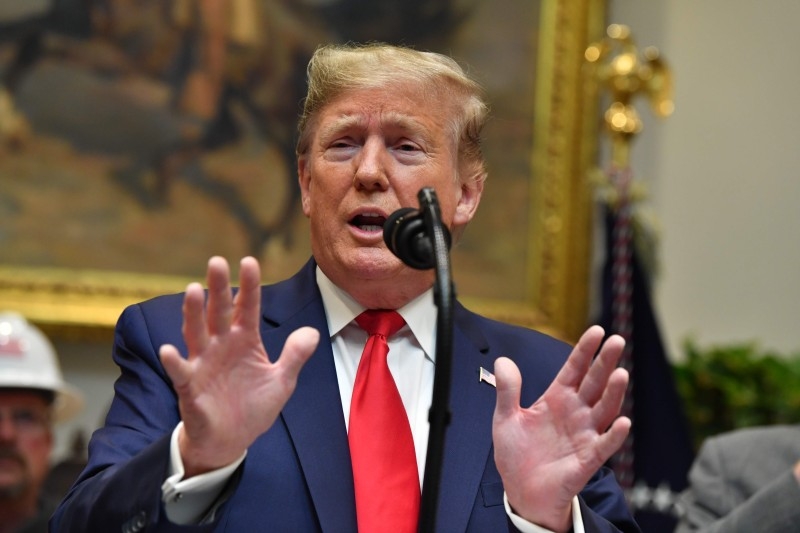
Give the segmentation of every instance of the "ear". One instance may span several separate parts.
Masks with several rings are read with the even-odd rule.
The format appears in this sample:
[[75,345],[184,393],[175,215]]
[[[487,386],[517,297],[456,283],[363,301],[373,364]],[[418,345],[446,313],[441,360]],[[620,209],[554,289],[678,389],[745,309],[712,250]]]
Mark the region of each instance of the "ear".
[[298,180],[300,188],[302,209],[305,216],[310,216],[310,200],[311,174],[307,157],[305,155],[301,155],[298,159],[297,163],[298,171]]
[[484,176],[479,174],[470,178],[461,184],[461,194],[457,205],[453,220],[453,225],[457,227],[464,226],[474,217],[481,199],[484,186]]

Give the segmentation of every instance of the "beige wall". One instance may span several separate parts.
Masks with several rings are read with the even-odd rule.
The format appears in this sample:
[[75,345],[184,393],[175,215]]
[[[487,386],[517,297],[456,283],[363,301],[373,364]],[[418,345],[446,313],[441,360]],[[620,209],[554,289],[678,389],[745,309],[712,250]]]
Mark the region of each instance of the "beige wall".
[[640,46],[656,45],[675,72],[676,112],[663,122],[648,113],[644,101],[639,102],[646,128],[634,146],[633,164],[635,173],[650,189],[650,206],[661,224],[661,273],[655,291],[657,311],[673,357],[680,357],[679,343],[691,333],[703,344],[756,340],[765,348],[800,353],[800,137],[800,34],[797,30],[800,3],[795,0],[671,0],[667,1],[611,0],[609,22],[629,24]]

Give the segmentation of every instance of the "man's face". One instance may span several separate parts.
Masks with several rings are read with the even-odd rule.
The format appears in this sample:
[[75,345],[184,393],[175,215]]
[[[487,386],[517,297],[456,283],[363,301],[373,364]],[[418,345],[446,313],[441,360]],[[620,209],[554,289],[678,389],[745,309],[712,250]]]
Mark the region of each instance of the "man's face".
[[49,470],[49,460],[53,444],[53,439],[50,427],[50,410],[47,400],[40,394],[33,391],[0,390],[0,500],[18,498],[27,494],[32,490],[38,491]]
[[[309,151],[299,160],[298,167],[304,213],[310,218],[312,251],[323,271],[336,283],[367,306],[397,307],[430,287],[434,273],[415,271],[403,265],[384,245],[382,227],[387,217],[401,207],[419,207],[417,192],[424,187],[432,187],[436,191],[444,223],[452,230],[463,227],[473,216],[482,192],[482,184],[469,181],[465,184],[459,183],[457,151],[454,136],[447,126],[454,114],[453,104],[432,97],[422,98],[423,87],[407,84],[398,84],[387,89],[366,89],[345,93],[322,109],[313,127]],[[386,294],[387,301],[365,301],[362,294]]]

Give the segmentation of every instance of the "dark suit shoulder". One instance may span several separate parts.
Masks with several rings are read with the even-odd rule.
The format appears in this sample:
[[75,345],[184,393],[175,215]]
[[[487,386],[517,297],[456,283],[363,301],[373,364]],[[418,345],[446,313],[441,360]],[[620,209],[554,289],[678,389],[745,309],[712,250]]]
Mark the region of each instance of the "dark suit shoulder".
[[522,376],[522,403],[530,403],[536,400],[551,383],[563,365],[571,350],[570,345],[543,333],[527,328],[487,318],[458,306],[456,314],[456,334],[463,334],[484,356],[481,366],[493,372],[494,362],[499,356],[511,359],[518,367]]
[[456,312],[456,323],[468,337],[472,339],[475,344],[483,349],[491,343],[493,350],[497,349],[510,358],[515,359],[514,354],[521,353],[543,357],[553,357],[559,360],[564,360],[571,350],[571,346],[567,343],[542,332],[525,327],[496,320],[480,315],[459,305]]
[[[287,279],[261,286],[262,312],[266,317],[280,321],[305,303],[319,297],[314,275],[316,264],[311,258],[296,274]],[[182,328],[182,309],[185,292],[160,295],[127,307],[121,316],[119,325],[126,325],[142,320],[147,329],[153,331],[169,331]],[[234,286],[233,295],[239,289]],[[273,304],[277,301],[281,302],[280,306]],[[286,305],[289,301],[293,305]],[[136,326],[142,327],[141,323]]]

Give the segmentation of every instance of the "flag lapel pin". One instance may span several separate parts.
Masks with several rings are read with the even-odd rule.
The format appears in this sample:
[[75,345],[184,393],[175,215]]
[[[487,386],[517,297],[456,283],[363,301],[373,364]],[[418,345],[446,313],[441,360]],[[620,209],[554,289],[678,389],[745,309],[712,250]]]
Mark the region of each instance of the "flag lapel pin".
[[490,372],[483,367],[479,367],[479,382],[485,382],[492,386],[496,388],[495,376]]

